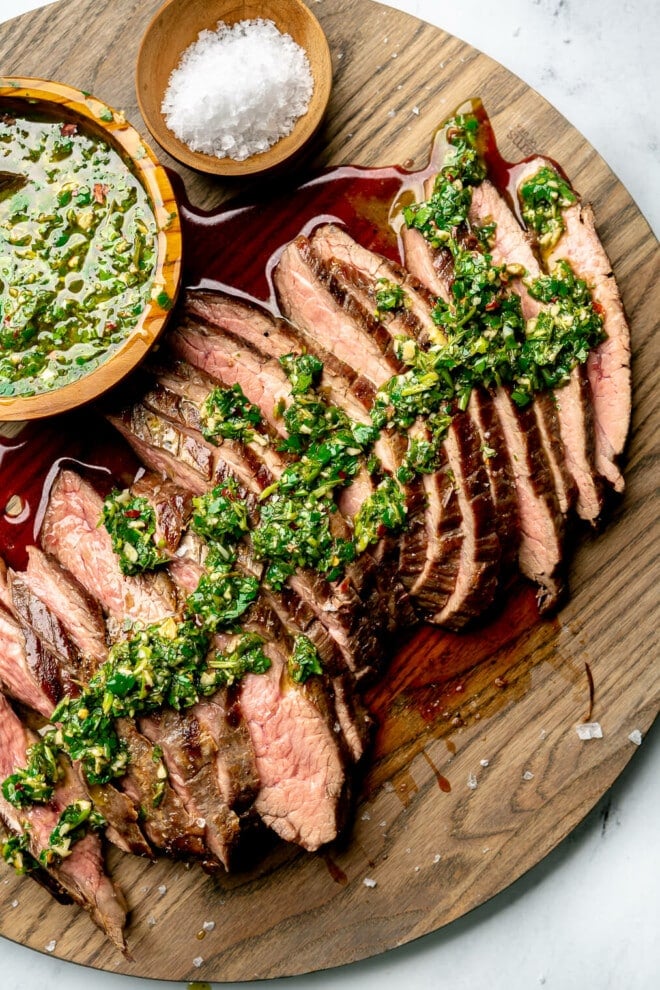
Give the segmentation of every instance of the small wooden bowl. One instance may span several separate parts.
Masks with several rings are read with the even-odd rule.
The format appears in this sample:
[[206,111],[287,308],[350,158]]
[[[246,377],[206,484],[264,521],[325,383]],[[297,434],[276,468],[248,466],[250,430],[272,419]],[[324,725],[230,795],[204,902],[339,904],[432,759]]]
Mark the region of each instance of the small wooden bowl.
[[105,361],[74,381],[33,396],[0,397],[0,421],[33,419],[64,412],[92,400],[120,381],[141,361],[162,331],[178,293],[181,279],[181,231],[178,207],[168,176],[138,132],[126,122],[123,114],[90,95],[64,84],[32,78],[0,77],[0,112],[43,112],[68,122],[78,123],[82,129],[103,139],[117,151],[145,189],[155,217],[158,232],[156,263],[149,302],[126,340],[110,353]]
[[[154,138],[173,158],[198,171],[223,176],[244,176],[273,169],[298,153],[315,134],[327,109],[332,85],[332,64],[327,40],[321,26],[302,0],[177,0],[168,0],[158,11],[149,25],[142,40],[136,67],[136,87],[138,103],[145,122]],[[177,66],[182,55],[204,29],[214,30],[219,20],[231,25],[239,21],[257,18],[272,20],[280,32],[289,34],[307,53],[314,81],[313,93],[307,113],[299,118],[290,134],[282,138],[268,150],[240,161],[193,151],[168,128],[161,112],[162,101],[172,72]]]

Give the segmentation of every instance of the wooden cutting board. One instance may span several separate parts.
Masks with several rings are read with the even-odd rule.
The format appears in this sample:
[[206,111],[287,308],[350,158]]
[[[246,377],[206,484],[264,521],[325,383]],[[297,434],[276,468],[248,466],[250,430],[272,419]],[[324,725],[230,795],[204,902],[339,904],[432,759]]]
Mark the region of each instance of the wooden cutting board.
[[[478,634],[450,638],[423,630],[401,648],[381,685],[371,690],[369,701],[380,722],[373,755],[364,776],[351,833],[324,854],[310,855],[277,844],[252,872],[218,880],[164,861],[153,865],[111,853],[110,862],[132,908],[129,938],[134,962],[119,957],[79,910],[56,905],[37,886],[3,872],[0,932],[40,951],[54,938],[56,956],[103,969],[154,978],[229,981],[290,975],[345,963],[384,951],[445,925],[497,893],[530,868],[570,832],[617,777],[637,748],[627,738],[634,728],[647,732],[658,710],[657,639],[653,615],[657,597],[653,539],[657,531],[653,471],[658,419],[651,373],[658,360],[652,332],[660,306],[660,268],[656,240],[628,194],[588,143],[542,98],[501,66],[440,30],[369,0],[335,0],[312,6],[327,32],[334,58],[334,93],[312,164],[425,165],[433,129],[464,99],[480,94],[492,120],[503,156],[514,160],[540,151],[561,162],[575,185],[594,205],[598,226],[613,263],[632,326],[635,401],[624,497],[602,533],[576,533],[570,570],[571,599],[552,620],[538,621],[532,592],[517,591],[502,614]],[[137,109],[133,73],[139,38],[159,3],[155,0],[63,0],[54,7],[28,14],[0,27],[0,63],[3,73],[52,78],[81,87],[118,108],[147,136]],[[220,183],[179,168],[192,202],[207,209],[259,184]],[[602,725],[603,739],[580,742],[574,728],[589,708],[588,664],[595,685],[593,716]],[[216,922],[201,940],[204,921]]]

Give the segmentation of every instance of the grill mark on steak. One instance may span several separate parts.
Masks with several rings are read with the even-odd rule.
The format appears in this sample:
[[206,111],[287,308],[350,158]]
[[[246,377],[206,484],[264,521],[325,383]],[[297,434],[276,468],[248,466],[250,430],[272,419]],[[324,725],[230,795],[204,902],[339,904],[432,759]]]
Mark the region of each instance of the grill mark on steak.
[[[142,828],[153,846],[176,858],[190,858],[203,859],[208,855],[204,841],[204,831],[186,810],[182,801],[170,783],[169,779],[159,780],[156,775],[157,759],[154,752],[154,747],[130,719],[121,718],[116,721],[117,734],[128,750],[129,760],[127,771],[121,782],[121,786],[142,812]],[[160,791],[161,795],[159,802],[154,799]]]
[[40,650],[37,642],[29,628],[23,631],[16,620],[0,608],[0,686],[9,695],[48,719],[53,709],[62,696],[62,688],[52,656],[45,650]]
[[[90,831],[72,847],[71,854],[57,865],[48,866],[47,871],[70,897],[90,914],[94,922],[125,955],[127,950],[123,932],[127,909],[123,894],[112,882],[105,872],[100,837]],[[85,796],[68,768],[65,778],[56,786],[49,804],[29,806],[23,809],[16,809],[0,794],[0,815],[11,832],[28,835],[30,852],[37,860],[40,853],[47,848],[50,835],[57,824],[60,814],[72,802]],[[40,738],[23,726],[4,696],[0,694],[0,775],[3,779],[17,768],[26,766],[28,748]]]

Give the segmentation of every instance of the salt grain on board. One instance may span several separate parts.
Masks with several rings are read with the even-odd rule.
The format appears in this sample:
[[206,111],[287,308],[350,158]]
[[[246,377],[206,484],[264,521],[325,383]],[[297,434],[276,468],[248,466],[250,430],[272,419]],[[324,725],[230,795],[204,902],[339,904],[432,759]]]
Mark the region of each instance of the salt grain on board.
[[238,22],[230,27],[220,20],[215,31],[205,30],[185,52],[170,77],[161,108],[167,125],[179,139],[195,151],[239,161],[267,150],[292,131],[296,122],[308,109],[314,86],[309,60],[304,50],[288,35],[280,32],[273,21],[258,18]]
[[363,885],[369,888],[375,888],[377,885],[377,881],[371,878],[368,877],[363,879]]
[[641,745],[642,741],[642,735],[640,730],[636,729],[629,734],[628,739],[637,746]]
[[45,951],[50,953],[54,951],[56,947],[57,943],[55,939],[50,940],[45,946]]
[[576,729],[579,739],[583,740],[598,739],[603,737],[602,729],[599,722],[590,722],[586,723],[577,724]]

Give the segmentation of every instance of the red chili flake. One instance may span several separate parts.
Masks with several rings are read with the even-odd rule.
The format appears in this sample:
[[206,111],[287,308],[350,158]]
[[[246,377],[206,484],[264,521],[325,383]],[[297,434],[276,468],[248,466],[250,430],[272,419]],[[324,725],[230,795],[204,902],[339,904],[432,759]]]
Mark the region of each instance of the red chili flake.
[[74,136],[77,132],[77,124],[72,122],[73,123],[65,123],[61,125],[60,131],[62,136],[69,137]]
[[116,322],[111,321],[107,321],[105,325],[105,329],[109,331],[114,331],[117,327],[117,326]]
[[345,480],[347,476],[346,472],[342,470],[338,471],[338,476],[341,480]]
[[95,201],[100,204],[104,204],[106,196],[109,190],[109,186],[105,184],[99,183],[95,183],[93,187],[93,193]]
[[387,531],[387,527],[383,524],[381,523],[378,528],[377,533],[378,538],[380,538],[384,537]]
[[597,315],[601,316],[601,317],[605,315],[605,310],[602,304],[596,300],[592,300],[592,305],[594,310]]
[[124,514],[126,518],[132,519],[136,519],[140,517],[140,511],[136,509],[128,509],[130,510],[125,510]]
[[494,298],[488,302],[485,306],[485,310],[488,312],[492,312],[500,308],[500,299]]

